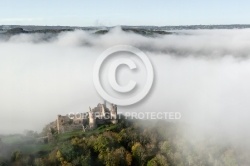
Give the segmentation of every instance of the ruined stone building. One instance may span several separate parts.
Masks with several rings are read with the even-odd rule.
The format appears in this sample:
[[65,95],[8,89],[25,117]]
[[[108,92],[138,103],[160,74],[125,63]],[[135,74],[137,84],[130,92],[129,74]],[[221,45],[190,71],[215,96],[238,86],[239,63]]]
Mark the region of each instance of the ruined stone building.
[[57,116],[56,125],[56,129],[58,133],[62,133],[75,130],[79,130],[82,129],[83,119],[72,117],[71,117],[68,115],[62,116],[64,115],[59,115]]
[[[105,103],[103,104],[98,104],[97,107],[93,108],[94,109],[89,108],[88,119],[88,124],[89,128],[95,128],[99,125],[111,123],[113,124],[117,124],[118,123],[117,116],[117,106],[113,104],[111,104],[111,108],[109,109],[107,108]],[[85,124],[87,124],[86,122]]]
[[111,104],[110,108],[111,109],[107,108],[106,103],[102,104],[99,103],[97,106],[92,109],[90,107],[88,112],[79,114],[77,115],[68,115],[62,116],[64,115],[58,115],[56,120],[55,121],[50,123],[50,131],[49,133],[57,131],[58,133],[62,133],[75,130],[90,130],[95,128],[99,126],[99,125],[108,124],[114,124],[118,123],[117,114],[117,106],[113,104]]

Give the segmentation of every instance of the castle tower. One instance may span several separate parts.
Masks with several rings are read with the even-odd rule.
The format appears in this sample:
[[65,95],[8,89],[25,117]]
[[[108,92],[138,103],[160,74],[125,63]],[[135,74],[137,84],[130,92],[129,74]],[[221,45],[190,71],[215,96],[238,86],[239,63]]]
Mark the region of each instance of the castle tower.
[[106,104],[103,104],[101,108],[101,117],[104,118],[106,113],[105,112],[106,108]]
[[111,121],[113,124],[117,124],[118,123],[117,114],[117,106],[113,104],[111,104],[110,115],[111,113]]
[[91,129],[96,127],[96,121],[95,114],[91,109],[89,106],[89,128]]

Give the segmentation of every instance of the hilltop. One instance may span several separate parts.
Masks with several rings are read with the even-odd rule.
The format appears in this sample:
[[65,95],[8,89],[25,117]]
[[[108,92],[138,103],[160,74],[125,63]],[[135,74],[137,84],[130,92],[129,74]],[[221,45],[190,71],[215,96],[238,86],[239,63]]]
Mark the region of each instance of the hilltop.
[[12,147],[12,152],[7,155],[7,157],[0,159],[0,165],[49,165],[54,166],[59,165],[70,166],[93,165],[105,165],[109,166],[124,165],[131,165],[140,166],[144,165],[151,166],[164,166],[187,165],[221,165],[225,166],[236,165],[240,163],[247,165],[250,163],[247,153],[239,148],[233,147],[228,143],[219,144],[214,140],[214,136],[208,136],[198,142],[193,142],[182,134],[186,125],[172,122],[163,121],[133,120],[124,118],[117,124],[109,124],[100,126],[96,129],[84,132],[80,130],[59,134],[55,134],[55,141],[48,143],[38,143],[33,140],[12,139],[12,144],[5,143],[9,138],[3,138],[0,150],[0,154]]

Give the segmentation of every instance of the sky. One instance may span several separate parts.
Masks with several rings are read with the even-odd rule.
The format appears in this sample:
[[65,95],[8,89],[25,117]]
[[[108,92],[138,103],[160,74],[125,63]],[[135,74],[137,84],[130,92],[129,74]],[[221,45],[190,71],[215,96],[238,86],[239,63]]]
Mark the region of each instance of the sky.
[[129,25],[154,25],[158,26],[171,25],[197,25],[204,24],[208,25],[213,24],[250,24],[249,16],[250,14],[249,5],[250,7],[250,1],[244,0],[211,0],[207,1],[201,0],[142,0],[119,0],[121,1],[113,0],[90,0],[76,0],[72,1],[66,0],[42,0],[38,1],[30,0],[7,0],[0,0],[0,25],[55,25],[78,26],[106,26]]

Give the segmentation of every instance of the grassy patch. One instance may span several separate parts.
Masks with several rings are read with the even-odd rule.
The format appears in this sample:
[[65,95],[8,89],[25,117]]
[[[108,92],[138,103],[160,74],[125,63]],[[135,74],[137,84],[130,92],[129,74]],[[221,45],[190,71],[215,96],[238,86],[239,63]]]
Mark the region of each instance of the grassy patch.
[[81,130],[76,130],[78,131],[73,131],[65,133],[59,134],[58,137],[58,142],[61,142],[69,140],[73,137],[81,136],[85,133]]

